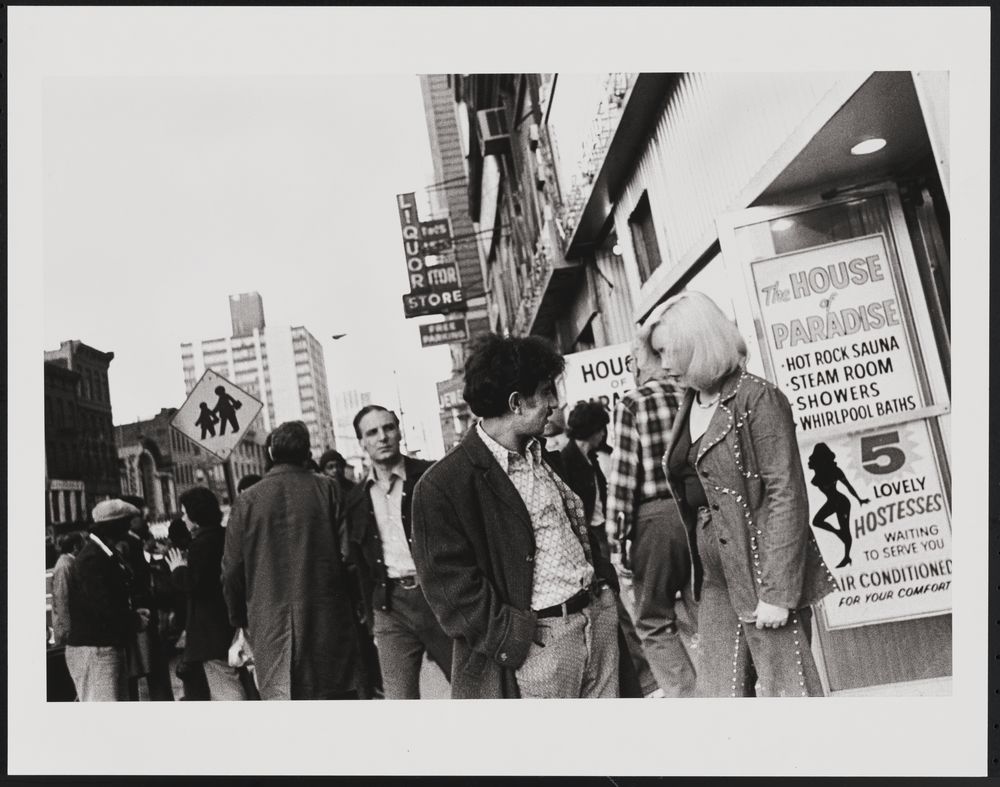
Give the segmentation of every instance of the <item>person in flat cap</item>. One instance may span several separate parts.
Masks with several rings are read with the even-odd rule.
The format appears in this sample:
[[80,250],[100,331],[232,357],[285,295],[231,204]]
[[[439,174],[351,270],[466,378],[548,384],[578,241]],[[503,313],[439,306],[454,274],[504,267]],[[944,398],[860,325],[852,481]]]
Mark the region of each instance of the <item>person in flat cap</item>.
[[113,546],[125,538],[134,517],[141,516],[140,510],[125,501],[114,499],[99,502],[92,511],[92,523],[87,541],[74,562],[69,585],[70,628],[66,649],[67,666],[81,701],[124,701],[128,699],[127,680],[126,644],[134,632],[144,630],[149,620],[149,609],[133,607],[130,593],[131,571]]

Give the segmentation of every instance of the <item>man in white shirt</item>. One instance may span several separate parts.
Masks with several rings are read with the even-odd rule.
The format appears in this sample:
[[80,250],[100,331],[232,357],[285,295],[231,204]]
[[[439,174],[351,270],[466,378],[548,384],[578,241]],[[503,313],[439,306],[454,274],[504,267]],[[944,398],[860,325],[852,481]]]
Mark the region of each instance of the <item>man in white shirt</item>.
[[414,485],[432,463],[402,455],[400,448],[401,437],[398,419],[394,413],[378,405],[368,405],[354,419],[355,433],[372,462],[369,476],[351,490],[345,503],[348,543],[358,569],[363,597],[370,605],[368,619],[377,647],[385,699],[416,699],[420,697],[419,679],[424,652],[440,667],[447,679],[451,676],[452,642],[440,626],[424,597],[411,553],[411,510]]

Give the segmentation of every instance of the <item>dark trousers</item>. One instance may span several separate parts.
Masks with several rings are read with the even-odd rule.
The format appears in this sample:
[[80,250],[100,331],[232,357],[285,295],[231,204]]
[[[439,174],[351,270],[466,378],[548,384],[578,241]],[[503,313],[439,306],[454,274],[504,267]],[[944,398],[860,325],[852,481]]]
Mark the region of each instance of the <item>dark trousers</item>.
[[634,624],[619,594],[617,600],[619,623],[619,665],[620,697],[642,698],[658,688],[658,683],[652,673],[643,651],[642,644],[636,632]]
[[360,667],[358,673],[359,697],[363,699],[380,699],[384,698],[383,682],[379,660],[379,655],[372,634],[364,623],[359,623],[357,627],[360,653]]
[[[169,663],[172,647],[161,635],[159,629],[159,614],[157,610],[153,610],[146,630],[137,635],[133,643],[133,647],[142,647],[146,651],[142,657],[130,655],[130,661],[137,662],[147,661],[148,671],[140,674],[130,674],[128,681],[128,696],[130,701],[139,701],[139,679],[144,677],[147,682],[149,701],[174,701]],[[141,644],[138,637],[144,637],[145,641]]]
[[201,662],[187,662],[182,659],[177,663],[176,674],[183,684],[183,700],[190,701],[210,701],[210,689]]
[[[634,623],[619,593],[616,597],[619,623],[618,639],[619,659],[619,697],[641,698],[654,691],[658,685],[651,671],[642,649],[642,645],[636,632]],[[598,548],[603,559],[613,563],[610,547],[605,535],[603,525],[596,526]]]
[[390,583],[388,598],[389,610],[374,610],[374,637],[382,673],[384,695],[386,699],[420,699],[419,679],[424,653],[441,668],[445,676],[450,680],[452,656],[452,641],[441,628],[425,599],[420,587],[409,589]]
[[635,627],[651,670],[666,697],[692,696],[695,688],[695,669],[678,631],[675,599],[678,592],[683,593],[686,603],[690,595],[690,553],[683,522],[672,499],[646,501],[638,509],[634,528],[632,554],[636,616]]

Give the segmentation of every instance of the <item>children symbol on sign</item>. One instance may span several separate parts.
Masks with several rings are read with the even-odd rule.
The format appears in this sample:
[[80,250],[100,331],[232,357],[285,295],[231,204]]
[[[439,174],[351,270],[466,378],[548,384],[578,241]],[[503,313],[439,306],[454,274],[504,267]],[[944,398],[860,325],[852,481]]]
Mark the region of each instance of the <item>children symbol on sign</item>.
[[[811,526],[834,533],[842,542],[845,549],[843,560],[835,567],[839,568],[852,564],[850,553],[853,541],[849,526],[851,502],[838,488],[838,482],[844,485],[861,505],[867,504],[869,499],[861,499],[836,462],[836,455],[825,443],[821,442],[816,444],[808,460],[808,466],[815,472],[811,482],[826,496],[827,500],[816,513]],[[835,514],[839,527],[830,524],[827,519],[831,514]]]
[[205,440],[207,436],[215,437],[215,428],[214,424],[218,422],[218,417],[210,410],[205,402],[200,402],[200,414],[194,425],[201,427],[201,439]]
[[230,396],[221,384],[214,389],[219,398],[214,409],[211,412],[218,415],[220,422],[220,436],[226,434],[226,428],[228,423],[232,428],[232,433],[239,432],[239,424],[237,420],[235,411],[242,407],[242,403]]

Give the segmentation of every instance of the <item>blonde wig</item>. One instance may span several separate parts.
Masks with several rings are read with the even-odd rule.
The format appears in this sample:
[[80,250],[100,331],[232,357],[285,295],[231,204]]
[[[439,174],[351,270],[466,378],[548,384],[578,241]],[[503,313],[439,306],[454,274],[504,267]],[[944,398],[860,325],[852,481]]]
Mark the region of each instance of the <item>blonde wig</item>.
[[684,291],[661,304],[651,315],[647,324],[651,333],[658,328],[664,344],[663,351],[670,356],[671,364],[681,376],[684,384],[699,390],[711,389],[723,378],[736,369],[745,361],[747,354],[746,344],[737,327],[708,296],[696,291]]

